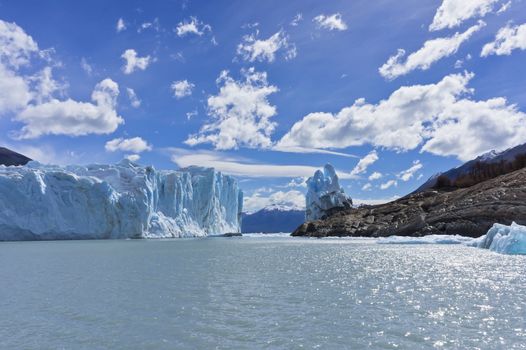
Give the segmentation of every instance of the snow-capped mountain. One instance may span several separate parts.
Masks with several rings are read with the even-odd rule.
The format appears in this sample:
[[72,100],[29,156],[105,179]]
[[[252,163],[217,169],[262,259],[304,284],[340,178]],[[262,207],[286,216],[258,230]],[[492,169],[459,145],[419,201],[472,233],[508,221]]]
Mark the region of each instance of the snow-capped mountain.
[[144,167],[126,160],[114,165],[96,165],[59,167],[32,162],[20,167],[0,167],[0,240],[76,239],[133,238],[153,238],[193,236],[239,232],[242,206],[242,194],[235,179],[209,168],[191,167],[175,171],[159,171],[150,166]]
[[414,192],[417,193],[435,187],[439,178],[446,178],[452,183],[461,177],[466,175],[473,171],[477,167],[494,164],[499,164],[501,163],[506,166],[514,162],[518,156],[522,156],[526,155],[526,143],[501,152],[491,151],[483,154],[474,159],[467,162],[458,167],[454,168],[442,173],[436,174],[431,177]]
[[304,222],[305,216],[305,210],[297,206],[289,206],[281,204],[273,204],[253,213],[244,213],[243,216],[241,229],[243,233],[266,233],[291,232]]

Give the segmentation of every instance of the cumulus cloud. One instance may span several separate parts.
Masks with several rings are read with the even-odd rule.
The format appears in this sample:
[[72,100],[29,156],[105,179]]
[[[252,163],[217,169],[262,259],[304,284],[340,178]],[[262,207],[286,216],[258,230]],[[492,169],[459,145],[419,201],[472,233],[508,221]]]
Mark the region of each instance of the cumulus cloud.
[[125,30],[126,30],[127,27],[123,19],[124,18],[119,18],[116,25],[116,30],[117,32],[121,32]]
[[466,20],[475,17],[482,17],[493,10],[495,4],[501,0],[443,0],[441,5],[437,10],[432,23],[429,27],[429,30],[434,31],[443,29],[456,27]]
[[180,81],[174,81],[171,86],[174,96],[178,99],[188,96],[192,95],[192,91],[195,86],[194,84],[186,80],[182,80]]
[[243,200],[243,208],[245,212],[254,212],[268,206],[277,206],[284,207],[288,209],[301,210],[305,210],[305,196],[302,192],[295,190],[291,190],[289,191],[277,191],[270,194],[267,194],[261,191],[257,191],[250,196],[245,196]]
[[182,37],[191,34],[202,36],[206,31],[211,32],[211,26],[200,21],[195,17],[190,17],[190,20],[185,20],[179,23],[175,29],[177,36]]
[[32,56],[38,56],[40,53],[38,46],[31,36],[27,35],[23,29],[14,23],[11,23],[0,20],[0,113],[5,114],[17,111],[24,107],[32,100],[33,96],[31,89],[31,83],[30,79],[20,75],[18,71],[21,67],[28,65]]
[[146,151],[151,151],[152,146],[148,144],[145,140],[140,137],[130,138],[126,139],[122,138],[118,138],[108,141],[105,145],[105,149],[110,152],[122,151],[127,152],[140,153]]
[[372,190],[372,185],[370,183],[366,183],[366,184],[362,186],[362,191],[368,191]]
[[510,55],[513,50],[518,49],[522,50],[526,50],[526,22],[525,24],[512,26],[508,25],[500,29],[497,34],[494,41],[486,44],[483,48],[481,52],[481,57],[485,57],[491,55]]
[[243,42],[238,45],[237,52],[243,59],[250,62],[259,61],[264,62],[262,61],[273,62],[275,59],[276,53],[281,50],[285,59],[288,60],[296,57],[296,49],[295,45],[289,43],[289,38],[282,29],[267,39],[258,39],[258,32],[251,35],[247,35],[243,37]]
[[526,138],[526,114],[518,110],[517,105],[510,105],[505,98],[500,97],[477,101],[471,98],[473,91],[467,86],[474,75],[470,73],[448,75],[435,84],[407,86],[401,87],[384,100],[376,104],[366,103],[364,99],[357,99],[351,107],[346,107],[336,114],[319,112],[309,114],[293,125],[290,131],[283,136],[277,145],[284,147],[331,148],[339,149],[367,144],[401,151],[412,150],[420,147],[420,150],[443,156],[455,156],[461,160],[468,160],[493,149],[504,149],[524,142]]
[[347,24],[344,22],[340,13],[336,13],[331,15],[326,15],[322,14],[315,17],[313,20],[319,28],[327,29],[332,31],[333,30],[343,31],[347,29]]
[[456,53],[462,43],[466,41],[476,32],[486,25],[480,20],[479,23],[471,27],[463,33],[455,33],[452,37],[438,38],[426,41],[421,49],[412,53],[403,61],[406,53],[404,49],[399,49],[397,54],[390,57],[386,63],[379,69],[380,74],[385,78],[391,80],[417,69],[424,70],[429,69],[431,65],[441,59],[452,55]]
[[353,175],[357,176],[366,172],[368,167],[374,163],[379,159],[377,152],[373,150],[363,158],[359,160],[359,161],[352,171],[351,170],[351,175]]
[[10,67],[17,68],[28,64],[31,56],[40,52],[37,44],[32,37],[25,33],[23,29],[14,23],[11,23],[0,20],[0,58],[3,64]]
[[423,167],[419,160],[416,160],[411,167],[403,171],[398,174],[398,178],[405,182],[409,181],[413,177],[415,173]]
[[116,100],[119,93],[118,84],[110,79],[105,79],[96,85],[91,96],[93,103],[87,102],[79,102],[71,99],[63,100],[63,101],[53,98],[46,102],[39,104],[30,104],[14,118],[25,125],[15,137],[23,139],[35,138],[46,134],[78,136],[92,133],[97,134],[107,134],[115,131],[120,124],[124,123],[123,118],[118,115],[115,109],[116,105]]
[[132,88],[127,88],[126,90],[127,92],[128,98],[132,107],[136,108],[140,107],[141,103],[141,101],[138,97],[135,92]]
[[207,102],[210,119],[201,129],[198,134],[190,135],[185,143],[191,146],[204,143],[210,143],[218,150],[236,149],[242,146],[252,148],[270,148],[272,144],[270,137],[274,130],[276,124],[270,119],[277,114],[276,107],[269,103],[268,96],[278,91],[278,87],[268,84],[266,72],[256,72],[254,68],[242,71],[243,79],[236,80],[230,76],[228,71],[223,71],[217,81],[219,87],[219,93],[208,98]]
[[378,172],[374,172],[368,177],[369,181],[372,181],[377,180],[383,177],[382,173]]
[[59,134],[75,136],[84,135],[91,133],[102,134],[113,132],[124,120],[115,111],[117,97],[119,93],[118,85],[110,79],[106,79],[97,84],[91,95],[92,102],[78,102],[71,99],[61,100],[53,96],[58,92],[63,92],[65,85],[53,79],[51,67],[46,66],[34,75],[25,72],[31,69],[32,58],[48,59],[46,54],[49,50],[40,51],[37,44],[21,27],[13,23],[4,22],[0,20],[0,114],[12,114],[14,120],[23,124],[22,129],[11,133],[14,138],[23,139],[37,138],[42,135],[51,134]]
[[144,70],[148,67],[152,60],[149,55],[144,57],[139,57],[134,49],[127,49],[121,56],[125,61],[125,65],[121,68],[125,74],[130,74],[137,70]]
[[[317,167],[301,165],[283,165],[255,162],[251,160],[229,155],[222,152],[199,150],[198,151],[175,148],[170,148],[166,150],[171,154],[171,160],[180,167],[187,167],[193,165],[211,167],[228,174],[239,176],[258,178],[258,177],[281,178],[286,178],[309,177],[322,167]],[[340,179],[349,179],[353,178],[349,173],[337,171],[337,174]]]
[[399,183],[395,180],[390,180],[386,182],[381,184],[380,187],[381,190],[385,190],[390,188],[394,186],[396,187],[398,184]]

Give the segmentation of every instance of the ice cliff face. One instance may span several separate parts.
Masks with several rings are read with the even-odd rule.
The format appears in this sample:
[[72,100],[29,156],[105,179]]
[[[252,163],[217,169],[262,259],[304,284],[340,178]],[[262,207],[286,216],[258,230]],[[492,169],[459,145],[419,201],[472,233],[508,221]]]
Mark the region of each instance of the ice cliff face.
[[349,208],[352,206],[352,200],[345,195],[343,188],[339,185],[339,181],[334,168],[330,164],[326,164],[323,169],[323,171],[317,170],[314,175],[307,180],[307,186],[308,190],[306,196],[306,221],[311,221],[320,219],[326,216],[335,210]]
[[32,161],[25,166],[9,167],[0,166],[0,240],[67,239],[142,238],[161,238],[168,237],[201,236],[231,232],[240,232],[240,217],[242,209],[242,194],[233,178],[207,168],[192,167],[176,171],[158,171],[151,167],[143,167],[126,160],[114,165],[65,166],[45,166]]
[[477,239],[473,246],[487,249],[504,254],[526,254],[526,226],[519,225],[514,222],[510,225],[494,224],[487,233],[487,234]]

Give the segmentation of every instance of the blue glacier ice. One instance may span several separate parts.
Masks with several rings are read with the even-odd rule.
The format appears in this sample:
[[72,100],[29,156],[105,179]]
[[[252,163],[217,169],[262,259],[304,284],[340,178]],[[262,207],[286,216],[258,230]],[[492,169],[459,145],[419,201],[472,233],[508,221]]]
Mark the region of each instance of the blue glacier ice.
[[489,250],[504,254],[519,254],[526,255],[526,226],[519,225],[514,222],[510,225],[494,224],[485,235],[476,240],[472,245],[481,248],[489,249]]
[[37,162],[30,162],[25,166],[10,167],[0,166],[0,240],[72,239],[139,238],[157,238],[201,236],[231,232],[240,232],[240,220],[242,208],[242,194],[235,179],[209,168],[191,167],[175,171],[160,171],[148,166],[144,167],[127,160],[114,165],[60,166],[43,165]]
[[338,177],[335,170],[332,165],[326,164],[322,170],[317,170],[314,175],[307,180],[306,209],[306,221],[311,221],[321,219],[335,209],[342,208],[350,208],[352,205],[352,200],[346,196],[342,187],[340,186]]

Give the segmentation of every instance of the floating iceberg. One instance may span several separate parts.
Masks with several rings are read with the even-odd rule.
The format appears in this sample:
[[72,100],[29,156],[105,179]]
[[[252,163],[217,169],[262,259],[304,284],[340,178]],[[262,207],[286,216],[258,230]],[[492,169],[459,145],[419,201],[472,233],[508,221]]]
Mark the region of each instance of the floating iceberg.
[[521,254],[526,255],[526,226],[519,225],[514,222],[509,226],[495,223],[487,233],[487,234],[476,240],[472,245],[481,248],[489,249],[489,250],[504,254]]
[[396,236],[392,236],[380,238],[379,237],[376,243],[381,244],[471,244],[474,240],[473,238],[459,235],[429,235],[420,237]]
[[336,209],[350,208],[352,205],[352,200],[345,195],[343,188],[339,185],[339,180],[334,168],[330,164],[326,164],[323,169],[323,171],[317,170],[314,175],[307,180],[307,186],[308,190],[306,196],[306,220],[311,221],[320,219],[326,216]]
[[143,167],[124,159],[120,164],[58,167],[43,165],[37,162],[30,162],[26,166],[12,167],[0,166],[0,240],[72,239],[139,238],[157,238],[199,236],[232,232],[240,232],[240,217],[242,209],[242,194],[235,179],[209,168],[191,167],[176,171],[159,171],[151,167]]

